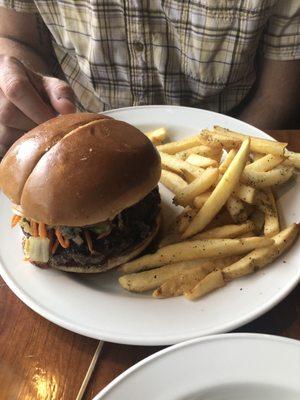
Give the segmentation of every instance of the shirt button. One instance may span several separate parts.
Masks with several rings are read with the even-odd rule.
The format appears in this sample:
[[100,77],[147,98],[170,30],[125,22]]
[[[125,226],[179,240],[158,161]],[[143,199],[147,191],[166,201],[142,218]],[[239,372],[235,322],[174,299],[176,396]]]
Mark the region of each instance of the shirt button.
[[144,47],[143,43],[141,42],[134,42],[134,43],[133,45],[135,50],[139,52],[143,51]]

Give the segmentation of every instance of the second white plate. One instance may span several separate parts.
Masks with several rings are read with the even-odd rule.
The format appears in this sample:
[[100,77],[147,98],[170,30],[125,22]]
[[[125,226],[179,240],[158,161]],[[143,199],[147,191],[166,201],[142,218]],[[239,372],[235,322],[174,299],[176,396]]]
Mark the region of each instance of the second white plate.
[[151,400],[155,399],[164,400],[284,400],[300,400],[300,342],[275,336],[251,334],[229,334],[202,338],[170,347],[151,356],[140,362],[125,372],[108,385],[94,400],[127,400],[136,399]]

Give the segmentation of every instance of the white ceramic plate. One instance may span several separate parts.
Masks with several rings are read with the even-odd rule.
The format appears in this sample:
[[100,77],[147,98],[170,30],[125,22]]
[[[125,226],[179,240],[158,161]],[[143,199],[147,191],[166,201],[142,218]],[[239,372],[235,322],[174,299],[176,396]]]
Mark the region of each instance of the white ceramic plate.
[[194,340],[176,345],[155,354],[140,362],[119,376],[104,389],[94,400],[129,400],[133,399],[154,400],[289,400],[300,400],[300,342],[274,336],[251,334],[229,334],[208,337]]
[[[7,284],[24,303],[46,318],[63,327],[84,335],[113,342],[141,345],[161,345],[172,344],[200,336],[230,331],[256,318],[271,308],[288,294],[300,279],[299,259],[300,251],[297,244],[282,258],[274,262],[272,266],[254,275],[240,279],[196,302],[190,302],[181,297],[163,300],[155,300],[148,294],[142,295],[132,294],[121,289],[117,282],[117,272],[88,276],[81,276],[50,270],[42,270],[22,261],[21,236],[19,229],[10,230],[11,211],[9,201],[0,195],[1,202],[0,215],[0,272]],[[166,126],[175,140],[197,132],[202,128],[211,127],[216,124],[256,136],[267,137],[262,132],[240,121],[218,114],[197,109],[166,106],[148,106],[114,110],[107,113],[115,118],[129,122],[143,130]],[[280,202],[284,223],[299,221],[300,186],[295,182],[282,189]],[[161,192],[166,220],[174,213],[169,192],[162,188]]]

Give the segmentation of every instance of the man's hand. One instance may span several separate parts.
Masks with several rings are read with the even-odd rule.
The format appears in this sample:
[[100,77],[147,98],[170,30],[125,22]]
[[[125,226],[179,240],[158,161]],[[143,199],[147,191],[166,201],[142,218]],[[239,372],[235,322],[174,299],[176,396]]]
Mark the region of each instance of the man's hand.
[[73,91],[67,83],[59,79],[46,76],[42,76],[33,72],[27,68],[19,61],[13,57],[0,55],[0,152],[4,153],[13,142],[25,132],[31,129],[35,126],[59,114],[65,114],[75,112],[74,99]]

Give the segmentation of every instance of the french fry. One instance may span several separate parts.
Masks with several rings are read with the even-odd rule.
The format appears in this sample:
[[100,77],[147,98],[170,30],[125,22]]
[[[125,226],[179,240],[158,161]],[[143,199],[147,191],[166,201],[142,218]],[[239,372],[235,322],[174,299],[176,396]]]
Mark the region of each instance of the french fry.
[[246,221],[245,223],[238,225],[226,225],[219,227],[217,227],[207,231],[205,231],[192,237],[193,240],[205,239],[220,238],[232,238],[239,237],[244,234],[253,231],[255,227],[253,222],[251,221]]
[[160,155],[162,168],[165,169],[171,170],[171,171],[181,175],[183,173],[182,164],[185,164],[185,162],[181,160],[176,158],[173,156],[166,153],[161,152],[159,153]]
[[265,213],[264,234],[267,237],[272,237],[277,234],[280,230],[278,214],[275,199],[271,189],[267,188],[269,189],[265,189],[265,192],[268,198],[269,204],[270,205],[266,206],[264,211]]
[[193,201],[193,205],[198,209],[202,207],[203,205],[207,200],[210,197],[211,193],[210,191],[207,191],[195,197]]
[[[251,136],[251,141],[250,148],[251,152],[270,154],[281,156],[284,156],[285,148],[287,145],[287,143],[279,142],[266,139],[258,138]],[[214,131],[220,133],[227,135],[233,139],[233,138],[241,140],[244,140],[247,136],[218,126],[214,126]]]
[[285,150],[284,155],[286,158],[285,164],[286,162],[287,164],[288,165],[293,166],[298,169],[300,168],[300,153],[293,152],[286,149]]
[[222,148],[220,145],[218,148],[205,145],[197,145],[199,146],[192,147],[188,149],[178,152],[175,154],[175,157],[185,160],[189,157],[189,155],[195,154],[214,159],[219,162],[222,152]]
[[284,183],[290,179],[294,172],[293,167],[283,166],[279,167],[266,172],[252,171],[254,170],[248,171],[244,170],[241,178],[242,182],[247,184],[255,188],[264,188],[278,185]]
[[[182,295],[191,300],[201,297],[231,280],[252,273],[273,261],[294,242],[299,230],[298,225],[294,224],[280,232],[278,213],[272,187],[286,182],[294,174],[294,168],[300,168],[300,153],[295,153],[286,149],[286,143],[247,136],[215,125],[213,130],[204,129],[201,133],[186,139],[166,144],[162,144],[166,137],[166,128],[159,128],[146,134],[155,145],[160,153],[163,170],[160,181],[174,194],[174,203],[186,207],[169,227],[156,252],[138,258],[123,265],[120,270],[127,274],[120,278],[120,285],[129,291],[138,292],[153,290],[154,298],[164,298]],[[228,151],[224,160],[220,162],[224,150]]]
[[218,164],[219,163],[215,160],[211,158],[210,158],[195,154],[190,154],[186,160],[186,162],[187,162],[197,167],[207,168],[208,167],[216,167]]
[[234,190],[232,194],[241,200],[249,204],[254,204],[255,201],[256,191],[253,187],[245,185],[241,183],[240,182]]
[[[184,178],[188,184],[192,183],[195,179],[202,175],[202,169],[191,165],[190,164],[191,170],[185,170],[183,171],[184,177]],[[193,169],[195,170],[192,171],[192,169]]]
[[[203,129],[198,135],[198,139],[200,144],[204,145],[208,145],[210,147],[215,149],[216,151],[220,149],[220,148],[222,149],[225,147],[217,140],[211,140],[211,138],[207,139],[206,136],[207,134],[210,135],[210,131],[207,129]],[[237,144],[237,148],[238,146],[239,148],[240,142],[238,144],[238,140],[233,141]]]
[[269,171],[278,165],[282,163],[283,159],[283,157],[277,156],[275,156],[271,154],[268,154],[264,156],[246,166],[245,169],[246,172],[253,171],[264,172]]
[[217,168],[208,168],[202,173],[200,177],[197,178],[191,183],[189,185],[182,189],[181,193],[177,194],[174,199],[174,203],[178,205],[185,206],[192,204],[195,197],[200,194],[208,190],[216,181],[219,175],[219,172]]
[[181,193],[183,189],[184,188],[188,185],[186,181],[176,174],[170,171],[163,170],[162,169],[161,174],[160,182],[176,195]]
[[162,127],[160,128],[159,128],[149,132],[146,132],[145,135],[151,140],[154,145],[159,145],[163,143],[165,141],[166,137],[166,128]]
[[269,238],[259,237],[251,237],[253,238],[235,239],[206,239],[176,243],[162,248],[152,254],[148,254],[124,264],[121,268],[122,272],[127,273],[138,272],[171,263],[204,258],[221,257],[243,254],[253,249],[267,246],[272,244],[273,240]]
[[217,270],[210,273],[204,278],[192,289],[184,293],[185,298],[189,299],[190,300],[195,300],[202,297],[211,292],[221,287],[225,286],[226,282],[224,280],[223,275],[221,270]]
[[231,149],[227,154],[225,159],[221,164],[219,167],[219,170],[223,175],[227,169],[232,161],[236,155],[237,151],[235,149]]
[[249,148],[250,142],[249,139],[243,142],[238,152],[209,198],[200,210],[184,233],[183,238],[185,239],[201,231],[211,221],[224,205],[238,183],[245,166],[245,164],[249,154]]
[[179,232],[179,233],[184,231],[190,223],[197,212],[196,210],[188,206],[183,209],[183,210],[175,219],[173,223],[170,226],[168,230],[169,234],[171,232]]
[[186,172],[190,173],[194,179],[199,176],[201,176],[201,175],[204,170],[204,169],[197,167],[196,167],[192,165],[187,162],[177,158],[172,155],[160,152],[162,167],[165,168],[165,167],[173,171],[178,174],[182,175]]
[[178,232],[182,233],[189,225],[196,214],[197,211],[195,209],[188,207],[187,206],[184,210],[184,211],[178,220],[178,224],[177,226]]
[[[164,265],[164,266],[146,271],[135,273],[128,274],[124,275],[119,278],[119,282],[122,287],[127,290],[135,292],[142,292],[154,289],[158,287],[168,280],[182,273],[192,272],[197,271],[207,271],[207,273],[214,269],[214,261],[204,259],[200,260],[195,260]],[[233,264],[229,262],[227,265]]]
[[251,252],[250,253],[233,264],[223,269],[223,274],[226,281],[238,278],[245,275],[253,273],[257,270],[262,268],[270,263],[277,258],[292,245],[297,236],[299,232],[299,226],[296,224],[292,224],[279,233],[277,235],[273,236],[274,244],[270,246],[264,248],[256,249]]
[[200,137],[201,143],[212,146],[217,145],[221,146],[222,147],[228,152],[232,149],[237,149],[240,147],[241,141],[240,139],[233,138],[228,135],[222,134],[224,133],[214,132],[216,131],[203,130],[201,133]]
[[236,197],[232,195],[228,198],[228,199],[226,203],[226,207],[234,222],[239,223],[247,221],[248,215],[243,204],[241,200]]
[[157,147],[158,151],[170,154],[174,154],[178,152],[183,151],[201,144],[198,135],[194,136],[192,136],[186,139],[181,140],[168,143],[158,146]]
[[[182,273],[169,279],[155,290],[152,295],[156,298],[165,298],[174,297],[182,295],[186,291],[190,290],[209,273],[204,270],[199,268],[199,270]],[[212,269],[213,271],[213,266]]]

